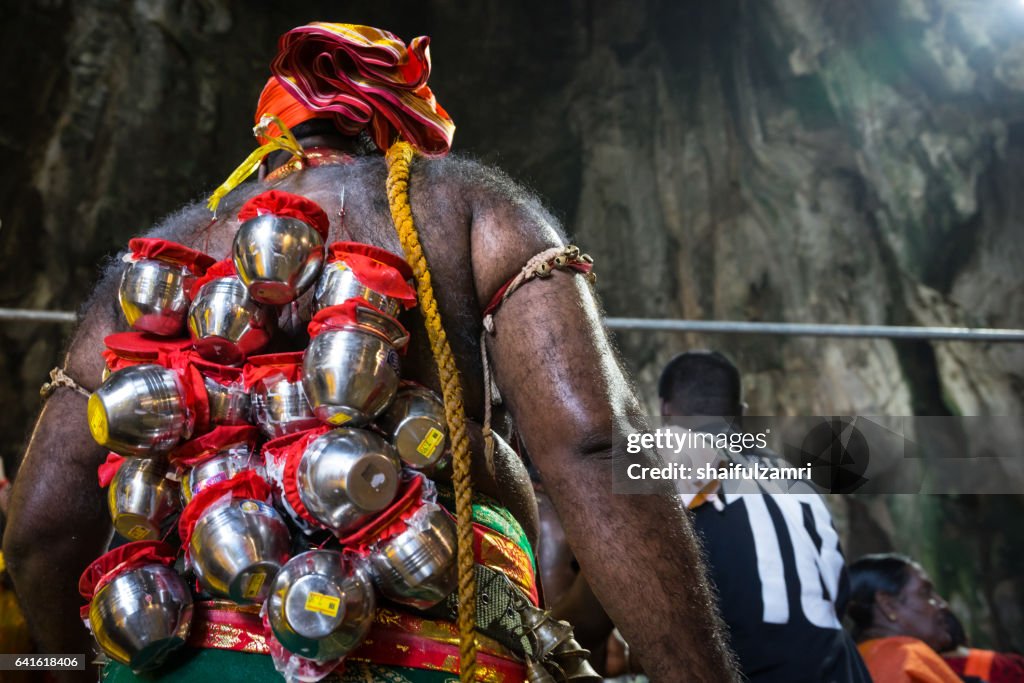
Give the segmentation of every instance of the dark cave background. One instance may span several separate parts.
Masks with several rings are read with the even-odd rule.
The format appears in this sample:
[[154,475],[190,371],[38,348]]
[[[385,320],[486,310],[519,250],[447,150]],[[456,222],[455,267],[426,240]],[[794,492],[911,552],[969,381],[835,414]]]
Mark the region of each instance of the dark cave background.
[[[542,196],[574,240],[597,259],[600,293],[611,316],[1024,328],[1024,205],[1017,190],[1024,166],[1024,4],[1016,0],[969,2],[954,0],[799,0],[488,2],[424,1],[248,3],[228,0],[7,1],[0,29],[0,145],[5,165],[0,181],[0,306],[71,310],[83,304],[102,264],[133,236],[184,203],[204,196],[251,150],[252,111],[280,33],[315,19],[378,25],[403,37],[432,36],[432,89],[456,122],[455,152],[498,165]],[[1022,415],[1024,351],[1020,344],[937,343],[624,332],[616,339],[653,413],[656,375],[665,360],[684,348],[715,347],[729,354],[743,370],[748,402],[757,415]],[[1024,650],[1024,539],[1021,496],[842,496],[830,500],[849,556],[894,548],[919,558],[966,621],[975,644]],[[70,326],[4,322],[0,325],[3,458],[12,472],[39,407],[38,387],[60,358]],[[1021,450],[1015,439],[998,445],[1003,453]]]

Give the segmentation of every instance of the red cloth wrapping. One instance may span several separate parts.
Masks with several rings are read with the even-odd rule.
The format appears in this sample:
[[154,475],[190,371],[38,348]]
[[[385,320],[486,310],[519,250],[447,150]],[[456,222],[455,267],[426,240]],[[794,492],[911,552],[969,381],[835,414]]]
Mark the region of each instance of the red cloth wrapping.
[[[343,303],[322,309],[314,315],[307,328],[309,335],[311,339],[327,331],[337,331],[351,329],[356,329],[379,336],[398,348],[404,348],[408,341],[408,332],[397,320],[361,299],[350,299]],[[395,332],[401,335],[396,338],[390,338],[378,329],[370,327],[359,319],[360,309],[374,312],[390,321],[395,327]]]
[[264,451],[265,459],[273,460],[278,466],[283,465],[281,486],[283,496],[299,518],[318,528],[326,528],[308,512],[298,493],[296,476],[298,465],[306,449],[312,441],[331,430],[329,424],[317,428],[276,438],[264,445]]
[[248,362],[243,368],[243,386],[249,391],[260,382],[268,378],[277,376],[286,381],[293,383],[298,382],[301,378],[303,351],[259,355],[248,358]]
[[101,488],[105,488],[109,486],[112,480],[123,463],[125,458],[118,454],[112,452],[107,455],[105,462],[98,467],[97,472],[99,484]]
[[423,506],[422,494],[424,477],[416,474],[408,480],[400,483],[395,499],[389,506],[362,524],[358,530],[345,537],[339,537],[339,542],[344,546],[362,555],[369,554],[369,546],[373,543],[390,539],[408,529],[407,520]]
[[193,435],[200,435],[209,431],[211,426],[208,395],[204,379],[204,375],[222,384],[228,384],[241,382],[242,369],[206,361],[192,350],[168,351],[163,357],[161,364],[177,373],[182,383],[186,408],[194,418]]
[[404,308],[409,309],[416,305],[417,298],[416,291],[408,282],[413,279],[412,269],[404,259],[386,250],[360,243],[348,242],[335,242],[328,247],[327,263],[344,261],[354,273],[359,282],[378,293],[401,301]]
[[123,332],[107,336],[104,341],[106,347],[102,352],[108,368],[113,372],[129,366],[145,363],[151,363],[167,367],[170,354],[185,352],[192,348],[191,339],[171,339],[141,332]]
[[319,233],[323,240],[327,240],[329,228],[329,220],[327,215],[317,203],[305,197],[278,190],[270,190],[252,198],[245,203],[238,214],[238,221],[243,222],[262,215],[268,214],[297,219],[311,226]]
[[190,298],[195,300],[199,291],[204,285],[213,280],[224,277],[237,277],[237,271],[231,258],[217,262],[208,268],[204,274],[193,283],[190,293]]
[[220,384],[225,385],[240,383],[242,379],[242,368],[233,366],[225,365],[204,359],[195,352],[190,355],[190,363],[197,367],[203,376],[212,379]]
[[203,253],[186,247],[180,244],[166,240],[150,238],[135,238],[130,240],[128,245],[134,259],[154,259],[186,267],[196,275],[201,275],[215,262],[213,258]]
[[280,38],[278,54],[270,65],[281,86],[309,110],[316,112],[328,111],[334,114],[335,125],[345,134],[353,135],[368,127],[377,147],[386,151],[399,135],[426,155],[446,155],[450,149],[455,126],[447,113],[437,102],[427,83],[430,72],[429,38],[424,36],[413,39],[408,47],[394,34],[371,27],[348,24],[316,22],[290,30]]
[[247,445],[251,451],[255,451],[256,443],[259,437],[259,428],[249,425],[221,425],[200,436],[192,439],[176,447],[168,453],[168,458],[171,464],[181,467],[194,467],[209,459],[222,450],[242,445]]
[[[392,504],[360,526],[359,530],[346,537],[339,538],[342,544],[364,554],[368,553],[368,545],[375,541],[394,536],[407,528],[405,522],[422,504],[423,476],[414,476],[408,481],[402,482]],[[318,528],[327,528],[308,512],[299,494],[297,484],[297,471],[303,455],[313,441],[332,429],[325,425],[315,429],[277,438],[264,445],[265,458],[283,465],[282,484],[284,498],[301,519]]]
[[177,372],[180,378],[184,391],[184,402],[189,415],[194,416],[193,435],[201,434],[209,430],[210,424],[210,417],[208,397],[202,373],[196,363],[200,356],[191,351],[179,353],[171,353],[167,355],[167,367]]
[[79,581],[79,592],[87,602],[104,586],[119,575],[146,565],[159,564],[170,566],[176,560],[176,550],[166,542],[149,540],[133,542],[120,546],[102,555],[90,564],[82,574]]
[[178,524],[179,535],[186,552],[195,526],[205,511],[223,498],[256,500],[262,502],[269,502],[271,495],[270,485],[254,470],[245,470],[230,479],[212,484],[196,494],[182,512]]

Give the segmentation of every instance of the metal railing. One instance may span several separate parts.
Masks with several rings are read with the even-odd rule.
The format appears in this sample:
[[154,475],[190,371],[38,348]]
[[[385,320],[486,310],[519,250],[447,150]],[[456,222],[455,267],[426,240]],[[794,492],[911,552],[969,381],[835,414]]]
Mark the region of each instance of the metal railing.
[[[980,328],[803,323],[702,320],[687,320],[609,317],[604,320],[606,326],[611,330],[638,331],[688,332],[711,334],[736,334],[860,338],[914,339],[944,341],[999,342],[1024,342],[1024,330]],[[76,313],[68,311],[60,311],[0,308],[0,321],[16,321],[69,324],[76,322]]]
[[612,330],[632,330],[711,333],[860,338],[879,338],[990,342],[1024,342],[1024,330],[979,328],[913,326],[759,322],[682,320],[634,318],[605,318],[605,325]]
[[77,317],[74,312],[64,311],[38,310],[7,308],[0,308],[0,320],[37,322],[52,323],[74,323]]

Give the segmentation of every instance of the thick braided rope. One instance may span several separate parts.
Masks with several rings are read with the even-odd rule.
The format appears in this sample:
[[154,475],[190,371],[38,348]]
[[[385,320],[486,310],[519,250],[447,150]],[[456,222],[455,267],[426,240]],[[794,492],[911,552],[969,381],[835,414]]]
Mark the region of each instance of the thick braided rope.
[[470,474],[470,452],[466,429],[462,389],[457,367],[444,329],[433,290],[430,271],[417,234],[408,197],[410,168],[414,150],[407,142],[396,142],[387,153],[388,174],[386,186],[392,218],[398,232],[406,259],[412,267],[417,286],[417,293],[431,348],[440,376],[446,419],[453,449],[453,479],[455,491],[458,538],[458,623],[460,638],[460,682],[467,683],[475,680],[477,643],[475,639],[476,595],[475,567],[472,544],[472,486]]

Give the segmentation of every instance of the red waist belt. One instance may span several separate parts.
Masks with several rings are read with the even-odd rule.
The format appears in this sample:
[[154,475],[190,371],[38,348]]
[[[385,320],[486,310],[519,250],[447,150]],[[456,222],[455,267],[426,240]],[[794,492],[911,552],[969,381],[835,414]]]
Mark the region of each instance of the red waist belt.
[[[455,623],[428,619],[388,608],[378,608],[373,626],[363,643],[347,657],[345,661],[367,662],[380,665],[442,671],[457,675],[459,671],[459,634]],[[196,603],[188,643],[195,648],[220,649],[256,654],[269,655],[268,635],[264,628],[256,606],[242,606],[221,601]],[[519,683],[526,679],[526,670],[522,662],[506,648],[478,632],[476,637],[479,646],[477,658],[481,679],[495,683]]]
[[[368,662],[382,665],[444,671],[457,675],[459,671],[459,639],[457,625],[451,622],[430,619],[381,606],[377,611],[374,624],[363,643],[347,657],[346,661]],[[193,647],[269,655],[268,634],[259,615],[259,606],[243,606],[225,601],[196,602],[188,642]],[[522,548],[504,536],[485,526],[474,523],[474,556],[478,563],[503,573],[537,605],[538,601],[534,570],[530,558]],[[498,683],[521,683],[526,677],[525,667],[519,658],[499,643],[478,632],[476,637],[479,644],[478,659],[481,679]]]

